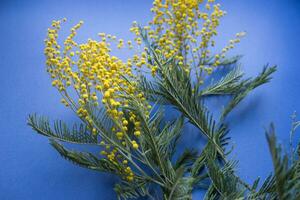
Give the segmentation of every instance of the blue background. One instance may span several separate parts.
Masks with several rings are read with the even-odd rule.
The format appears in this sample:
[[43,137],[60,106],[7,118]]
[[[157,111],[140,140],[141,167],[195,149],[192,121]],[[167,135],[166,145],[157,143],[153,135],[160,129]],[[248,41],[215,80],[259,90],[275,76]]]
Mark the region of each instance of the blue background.
[[[78,41],[84,41],[87,37],[96,38],[98,32],[105,32],[117,35],[126,39],[131,37],[128,30],[132,21],[146,22],[150,15],[151,0],[95,0],[89,1],[69,0],[65,1],[61,0],[30,0],[24,1],[12,0],[0,2],[0,39],[1,43],[0,56],[0,167],[0,200],[65,199],[83,199],[87,200],[100,199],[116,199],[112,186],[115,179],[111,176],[94,172],[75,166],[64,160],[56,153],[48,143],[47,139],[34,133],[26,124],[26,118],[29,113],[36,112],[40,114],[48,115],[51,119],[59,119],[74,120],[73,115],[59,103],[60,98],[57,92],[52,88],[44,67],[43,44],[47,29],[53,19],[68,18],[68,24],[63,27],[67,30],[80,20],[86,21],[78,37]],[[222,1],[223,5],[228,14],[219,30],[223,33],[218,40],[220,46],[224,46],[227,41],[237,32],[245,30],[248,34],[235,51],[244,55],[242,61],[244,69],[249,76],[257,74],[265,63],[277,64],[279,67],[274,79],[271,83],[258,89],[249,96],[228,118],[231,130],[230,135],[233,139],[235,147],[232,157],[239,160],[238,172],[247,182],[252,182],[256,176],[266,177],[272,168],[271,162],[263,129],[272,121],[276,123],[277,133],[281,142],[287,146],[290,127],[290,116],[294,110],[300,111],[299,93],[300,79],[299,53],[300,39],[300,0],[240,0],[238,1]],[[195,192],[194,199],[201,199],[201,192]],[[215,100],[212,105],[218,106]]]

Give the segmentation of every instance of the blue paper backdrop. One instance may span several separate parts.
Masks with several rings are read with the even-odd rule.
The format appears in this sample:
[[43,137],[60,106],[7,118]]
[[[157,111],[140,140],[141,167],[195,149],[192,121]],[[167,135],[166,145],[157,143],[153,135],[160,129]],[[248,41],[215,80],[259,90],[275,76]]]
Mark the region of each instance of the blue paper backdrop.
[[[96,38],[98,32],[106,32],[114,34],[126,39],[131,37],[128,30],[132,21],[146,22],[150,15],[151,0],[92,0],[88,1],[70,0],[23,0],[1,0],[0,5],[0,39],[1,43],[0,58],[0,131],[0,200],[32,200],[39,199],[76,200],[117,199],[111,186],[115,179],[111,175],[101,174],[75,166],[64,160],[48,145],[47,139],[34,133],[26,124],[26,118],[29,113],[36,112],[40,114],[48,115],[51,119],[59,119],[74,120],[73,115],[59,103],[60,98],[56,91],[52,88],[44,67],[43,42],[48,27],[53,19],[69,18],[65,30],[80,20],[84,19],[85,23],[78,36],[79,42],[89,37]],[[246,99],[229,117],[231,131],[230,135],[235,143],[235,149],[231,156],[239,160],[238,173],[249,182],[253,181],[256,176],[266,177],[272,168],[271,162],[263,129],[272,121],[276,123],[277,133],[282,143],[287,146],[290,126],[290,116],[294,110],[300,111],[299,93],[300,79],[299,53],[300,39],[300,1],[296,0],[241,0],[221,2],[228,13],[220,29],[219,46],[223,46],[237,32],[245,30],[249,33],[234,52],[243,54],[243,68],[249,76],[257,74],[266,63],[277,64],[279,68],[272,83],[259,88]],[[201,199],[201,192],[195,192],[194,199]],[[212,101],[211,106],[218,106],[217,101]],[[193,135],[187,135],[185,140],[192,139]]]

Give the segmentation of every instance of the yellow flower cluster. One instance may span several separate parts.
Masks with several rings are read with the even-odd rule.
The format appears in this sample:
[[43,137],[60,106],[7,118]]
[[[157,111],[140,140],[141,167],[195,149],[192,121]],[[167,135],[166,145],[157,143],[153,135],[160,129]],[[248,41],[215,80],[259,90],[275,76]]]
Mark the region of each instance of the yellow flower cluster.
[[[154,16],[149,25],[144,27],[148,34],[150,39],[157,45],[160,51],[166,59],[173,57],[179,65],[188,72],[190,71],[192,67],[203,69],[209,73],[212,71],[212,67],[219,66],[220,62],[217,54],[213,64],[207,64],[209,59],[210,61],[213,56],[209,48],[215,46],[214,36],[218,35],[217,28],[220,23],[220,19],[227,13],[221,9],[219,4],[215,4],[215,0],[154,0],[152,10]],[[140,38],[139,28],[135,22],[130,30],[136,35],[137,42]],[[222,51],[223,56],[227,51]],[[155,73],[155,69],[151,71]]]
[[226,53],[231,49],[233,49],[235,45],[239,43],[241,38],[245,36],[246,33],[244,32],[239,32],[241,33],[237,33],[235,39],[230,40],[228,45],[223,48],[221,53],[220,54],[216,54],[215,57],[215,61],[213,65],[213,66],[217,66],[220,65],[220,60],[225,58]]
[[[108,114],[114,122],[115,126],[112,129],[120,143],[135,150],[139,148],[137,140],[141,133],[141,123],[135,114],[131,111],[127,111],[130,117],[127,121],[124,112],[124,108],[129,107],[127,97],[130,96],[135,97],[144,109],[148,117],[150,107],[145,98],[142,92],[137,89],[134,75],[133,74],[133,66],[135,65],[139,67],[146,64],[146,54],[134,55],[133,59],[129,59],[125,62],[118,58],[110,55],[111,50],[109,41],[115,41],[117,37],[100,33],[101,41],[98,41],[89,39],[86,43],[78,44],[72,39],[76,36],[76,31],[84,22],[80,22],[71,29],[71,33],[64,42],[64,47],[61,53],[61,48],[57,42],[61,21],[53,21],[52,26],[48,31],[48,35],[45,41],[45,54],[47,58],[47,70],[53,80],[52,85],[58,89],[63,96],[62,103],[72,108],[82,120],[84,120],[90,127],[92,133],[97,134],[93,121],[86,108],[87,105],[99,106],[98,96],[102,95],[102,103],[105,107]],[[128,161],[123,159],[118,153],[117,148],[111,148],[111,146],[102,142],[106,150],[100,153],[104,155],[111,161],[124,167],[123,171],[127,180],[133,180],[134,175],[130,167],[126,165]],[[68,90],[71,86],[79,97],[77,102],[69,96]],[[128,135],[128,127],[130,122],[134,126],[134,135]],[[124,48],[124,40],[120,39],[117,45],[118,48]],[[132,48],[131,42],[127,42],[130,48]]]

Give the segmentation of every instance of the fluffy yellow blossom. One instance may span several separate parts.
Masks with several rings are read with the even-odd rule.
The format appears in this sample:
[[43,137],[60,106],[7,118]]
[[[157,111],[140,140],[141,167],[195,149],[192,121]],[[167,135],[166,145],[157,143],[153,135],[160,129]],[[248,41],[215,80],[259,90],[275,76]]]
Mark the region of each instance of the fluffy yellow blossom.
[[138,149],[139,147],[139,146],[135,140],[134,140],[130,143],[132,143],[132,147],[135,149]]
[[[216,0],[154,0],[152,9],[153,17],[148,26],[144,27],[152,43],[155,43],[159,51],[166,58],[164,59],[174,58],[178,65],[185,69],[186,72],[190,72],[191,68],[204,70],[208,73],[212,72],[212,68],[220,65],[222,59],[224,59],[224,53],[220,53],[221,55],[220,59],[216,59],[211,63],[213,55],[210,49],[215,46],[214,37],[218,34],[217,29],[220,23],[220,19],[227,13],[222,10],[220,4],[214,2]],[[130,31],[136,35],[135,41],[141,41],[141,36],[137,22],[134,22]],[[147,65],[151,70],[153,76],[156,74],[157,66]],[[234,47],[232,45],[228,47],[225,47],[226,52]]]
[[140,131],[136,131],[135,130],[134,135],[138,137],[139,135],[140,137],[141,133]]
[[[98,131],[94,125],[93,119],[87,109],[87,105],[91,105],[98,106],[100,101],[115,124],[112,130],[121,144],[126,145],[126,140],[131,143],[134,150],[139,148],[138,142],[132,139],[141,135],[141,124],[139,120],[132,111],[127,111],[130,117],[128,120],[124,114],[124,108],[129,106],[126,96],[133,96],[144,108],[148,116],[150,107],[146,101],[144,96],[137,87],[134,72],[135,66],[141,67],[147,63],[145,53],[137,54],[132,58],[125,62],[115,56],[111,55],[111,41],[113,44],[117,37],[100,32],[101,41],[89,39],[86,43],[79,44],[74,41],[78,29],[82,26],[83,22],[80,22],[71,29],[71,33],[65,40],[62,48],[57,42],[61,21],[53,21],[52,26],[48,31],[48,35],[45,41],[45,50],[47,69],[52,79],[52,85],[59,90],[63,97],[61,101],[64,105],[68,106],[76,112],[78,116],[90,126],[90,130],[93,135],[97,135]],[[127,164],[127,161],[121,161],[122,157],[115,148],[102,142],[100,143],[106,148],[100,153],[113,163],[119,163]],[[128,166],[124,177],[129,181],[133,180],[134,174]],[[122,48],[125,44],[124,40],[120,39],[116,43],[117,48]],[[127,134],[129,128],[130,122],[134,129],[134,135]],[[69,94],[72,89],[79,98],[72,98]],[[136,42],[141,45],[141,40],[137,38]],[[128,40],[127,44],[132,47],[132,42]]]

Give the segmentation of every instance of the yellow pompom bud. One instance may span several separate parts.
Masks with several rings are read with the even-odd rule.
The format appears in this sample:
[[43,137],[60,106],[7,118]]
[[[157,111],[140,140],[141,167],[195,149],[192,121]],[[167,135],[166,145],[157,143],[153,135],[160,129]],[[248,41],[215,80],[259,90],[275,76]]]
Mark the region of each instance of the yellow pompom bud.
[[122,133],[124,132],[117,132],[116,134],[118,138],[122,138],[124,134]]
[[138,149],[139,147],[139,145],[135,142],[137,141],[132,141],[132,146],[134,149]]
[[111,95],[109,91],[106,91],[104,94],[104,98],[109,98]]
[[140,137],[141,133],[140,131],[136,131],[135,130],[134,135],[138,137],[139,135]]

